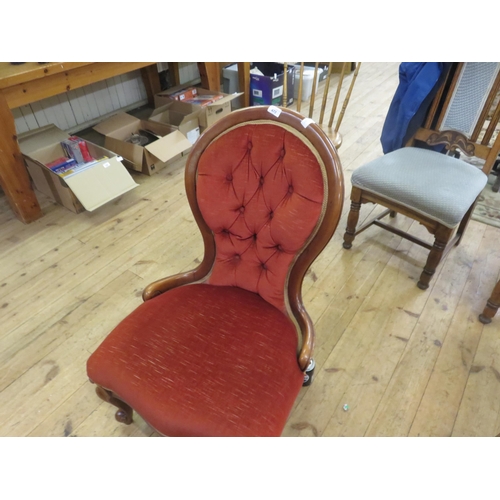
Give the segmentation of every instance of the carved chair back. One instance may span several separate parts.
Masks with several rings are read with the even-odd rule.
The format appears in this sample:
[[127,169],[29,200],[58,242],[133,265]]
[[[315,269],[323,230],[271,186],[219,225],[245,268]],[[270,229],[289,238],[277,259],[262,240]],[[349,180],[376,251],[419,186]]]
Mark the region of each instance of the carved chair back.
[[482,169],[485,174],[489,173],[500,151],[500,136],[497,132],[500,118],[500,103],[496,98],[500,90],[500,63],[492,62],[460,62],[452,66],[445,82],[441,87],[431,106],[423,127],[418,130],[410,145],[414,145],[414,141],[422,141],[432,146],[443,144],[449,152],[453,153],[458,150],[469,157],[475,156],[485,161]]

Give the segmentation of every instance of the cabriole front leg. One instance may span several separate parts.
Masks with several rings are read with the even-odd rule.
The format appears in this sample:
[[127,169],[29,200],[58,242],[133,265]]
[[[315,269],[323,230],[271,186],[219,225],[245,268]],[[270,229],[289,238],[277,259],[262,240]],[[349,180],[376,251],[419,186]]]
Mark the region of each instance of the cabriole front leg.
[[101,387],[102,386],[96,386],[96,393],[100,398],[109,403],[119,408],[115,415],[116,420],[121,423],[128,425],[132,423],[133,419],[133,409],[127,404],[114,396],[112,392]]

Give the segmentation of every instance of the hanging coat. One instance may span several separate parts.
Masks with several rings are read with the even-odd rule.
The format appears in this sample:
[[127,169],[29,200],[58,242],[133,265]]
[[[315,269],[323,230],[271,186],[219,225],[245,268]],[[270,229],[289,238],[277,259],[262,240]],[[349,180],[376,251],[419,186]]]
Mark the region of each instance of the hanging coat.
[[428,109],[442,82],[453,63],[431,62],[402,62],[399,68],[399,84],[388,111],[381,135],[381,141],[384,154],[391,152],[404,146],[404,145],[424,122]]

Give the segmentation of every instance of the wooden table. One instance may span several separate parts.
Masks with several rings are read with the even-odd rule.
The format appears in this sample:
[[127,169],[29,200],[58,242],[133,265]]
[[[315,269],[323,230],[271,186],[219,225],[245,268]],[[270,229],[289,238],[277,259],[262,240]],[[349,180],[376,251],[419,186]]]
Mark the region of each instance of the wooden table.
[[[144,81],[149,102],[154,108],[154,95],[161,91],[156,62],[122,63],[104,62],[96,63],[80,63],[59,62],[55,63],[25,63],[21,65],[14,65],[0,62],[0,183],[14,212],[22,222],[27,223],[34,221],[43,215],[31,184],[17,140],[15,122],[11,110],[40,100],[119,75],[140,69]],[[220,63],[198,63],[203,87],[212,90],[220,90]],[[248,107],[249,63],[239,63],[240,73],[240,85],[245,89],[244,104]],[[175,72],[176,63],[171,63]]]
[[29,223],[41,217],[42,213],[31,184],[17,140],[15,124],[11,109],[15,108],[87,85],[135,70],[140,69],[142,74],[149,100],[153,103],[153,95],[161,91],[156,64],[151,62],[131,63],[77,63],[60,62],[56,63],[25,63],[21,65],[15,65],[0,62],[0,183],[14,212],[22,222]]

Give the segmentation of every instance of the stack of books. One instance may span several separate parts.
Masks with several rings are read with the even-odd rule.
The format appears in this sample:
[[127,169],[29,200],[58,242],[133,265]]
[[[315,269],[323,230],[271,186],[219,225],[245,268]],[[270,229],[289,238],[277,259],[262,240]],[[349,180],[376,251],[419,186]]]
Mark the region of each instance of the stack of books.
[[64,177],[81,171],[95,164],[96,160],[90,155],[86,141],[75,136],[72,136],[60,143],[66,156],[58,158],[46,165],[49,169],[58,175]]

